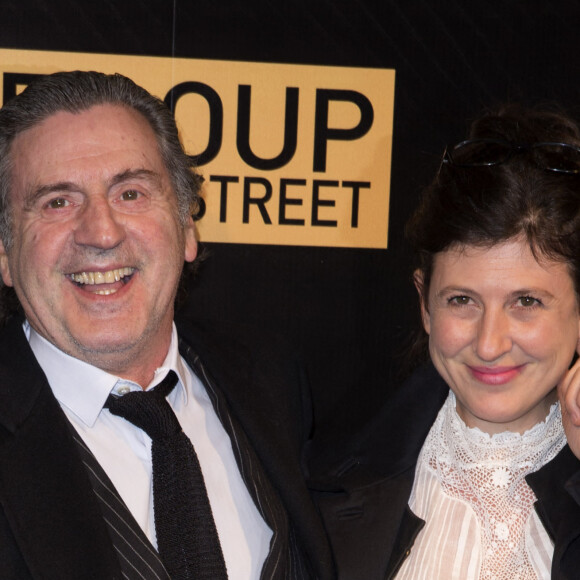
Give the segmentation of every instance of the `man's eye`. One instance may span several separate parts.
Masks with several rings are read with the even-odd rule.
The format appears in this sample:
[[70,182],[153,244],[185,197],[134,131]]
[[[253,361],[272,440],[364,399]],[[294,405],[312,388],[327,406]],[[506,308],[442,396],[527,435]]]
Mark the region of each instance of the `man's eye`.
[[140,194],[138,191],[134,190],[125,190],[121,195],[121,199],[124,201],[134,201],[140,198]]
[[57,198],[50,200],[47,205],[48,208],[53,209],[61,209],[67,207],[70,203],[69,201],[63,198]]

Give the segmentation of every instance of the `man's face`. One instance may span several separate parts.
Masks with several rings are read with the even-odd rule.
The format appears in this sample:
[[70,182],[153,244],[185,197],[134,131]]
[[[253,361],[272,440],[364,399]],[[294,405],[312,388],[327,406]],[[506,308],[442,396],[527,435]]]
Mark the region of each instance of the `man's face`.
[[13,245],[7,255],[0,243],[0,270],[5,283],[14,287],[31,326],[63,351],[116,374],[139,381],[147,380],[165,356],[170,340],[174,298],[184,260],[191,261],[196,257],[195,231],[191,219],[184,229],[179,220],[176,197],[158,149],[154,133],[146,121],[135,111],[120,106],[100,105],[78,114],[60,112],[16,137],[12,149],[13,169],[11,194]]

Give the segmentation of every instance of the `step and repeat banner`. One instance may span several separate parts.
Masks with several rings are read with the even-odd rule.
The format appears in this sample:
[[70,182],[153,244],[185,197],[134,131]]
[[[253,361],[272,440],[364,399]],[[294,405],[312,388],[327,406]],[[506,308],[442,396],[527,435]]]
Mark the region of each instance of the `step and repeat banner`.
[[0,93],[4,101],[21,90],[35,75],[69,69],[89,69],[126,74],[165,101],[175,113],[186,150],[195,159],[204,180],[204,205],[196,225],[206,253],[185,308],[193,316],[255,325],[284,334],[300,348],[309,370],[318,429],[331,443],[349,435],[373,414],[386,395],[399,384],[407,345],[419,321],[411,273],[413,267],[403,228],[425,185],[437,169],[446,144],[462,140],[470,119],[504,101],[558,102],[572,114],[580,113],[580,36],[580,7],[575,0],[513,2],[400,0],[297,0],[281,3],[261,1],[163,0],[86,3],[82,0],[21,0],[4,3],[0,23]]
[[206,182],[198,225],[201,241],[208,242],[373,248],[387,249],[395,71],[391,70],[258,63],[43,51],[0,50],[1,90],[4,102],[24,87],[35,75],[78,69],[124,74],[165,101],[175,114],[185,149],[202,172]]

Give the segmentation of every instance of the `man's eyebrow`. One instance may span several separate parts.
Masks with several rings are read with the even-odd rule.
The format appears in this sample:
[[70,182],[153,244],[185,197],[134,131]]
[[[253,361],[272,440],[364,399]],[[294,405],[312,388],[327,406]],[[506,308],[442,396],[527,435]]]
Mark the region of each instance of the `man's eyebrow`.
[[24,200],[24,207],[31,208],[35,203],[35,202],[44,196],[56,192],[66,192],[78,190],[78,186],[71,182],[65,182],[63,181],[39,186],[30,190]]
[[129,181],[133,179],[143,179],[154,182],[159,183],[161,182],[161,175],[154,171],[142,168],[138,169],[129,169],[115,175],[111,180],[111,185],[116,185],[125,181]]

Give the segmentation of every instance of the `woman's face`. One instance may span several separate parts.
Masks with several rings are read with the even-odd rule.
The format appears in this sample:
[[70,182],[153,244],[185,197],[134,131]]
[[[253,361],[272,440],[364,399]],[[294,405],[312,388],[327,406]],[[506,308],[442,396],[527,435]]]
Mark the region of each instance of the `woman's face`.
[[[554,388],[568,368],[579,343],[580,331],[580,315],[572,278],[566,264],[546,259],[536,260],[526,242],[519,237],[486,249],[472,246],[450,249],[436,255],[426,304],[422,304],[423,325],[429,336],[430,354],[436,368],[456,395],[458,413],[467,425],[491,433],[506,431],[523,432],[545,419],[551,405],[556,399]],[[422,282],[420,272],[414,276],[419,289]]]

